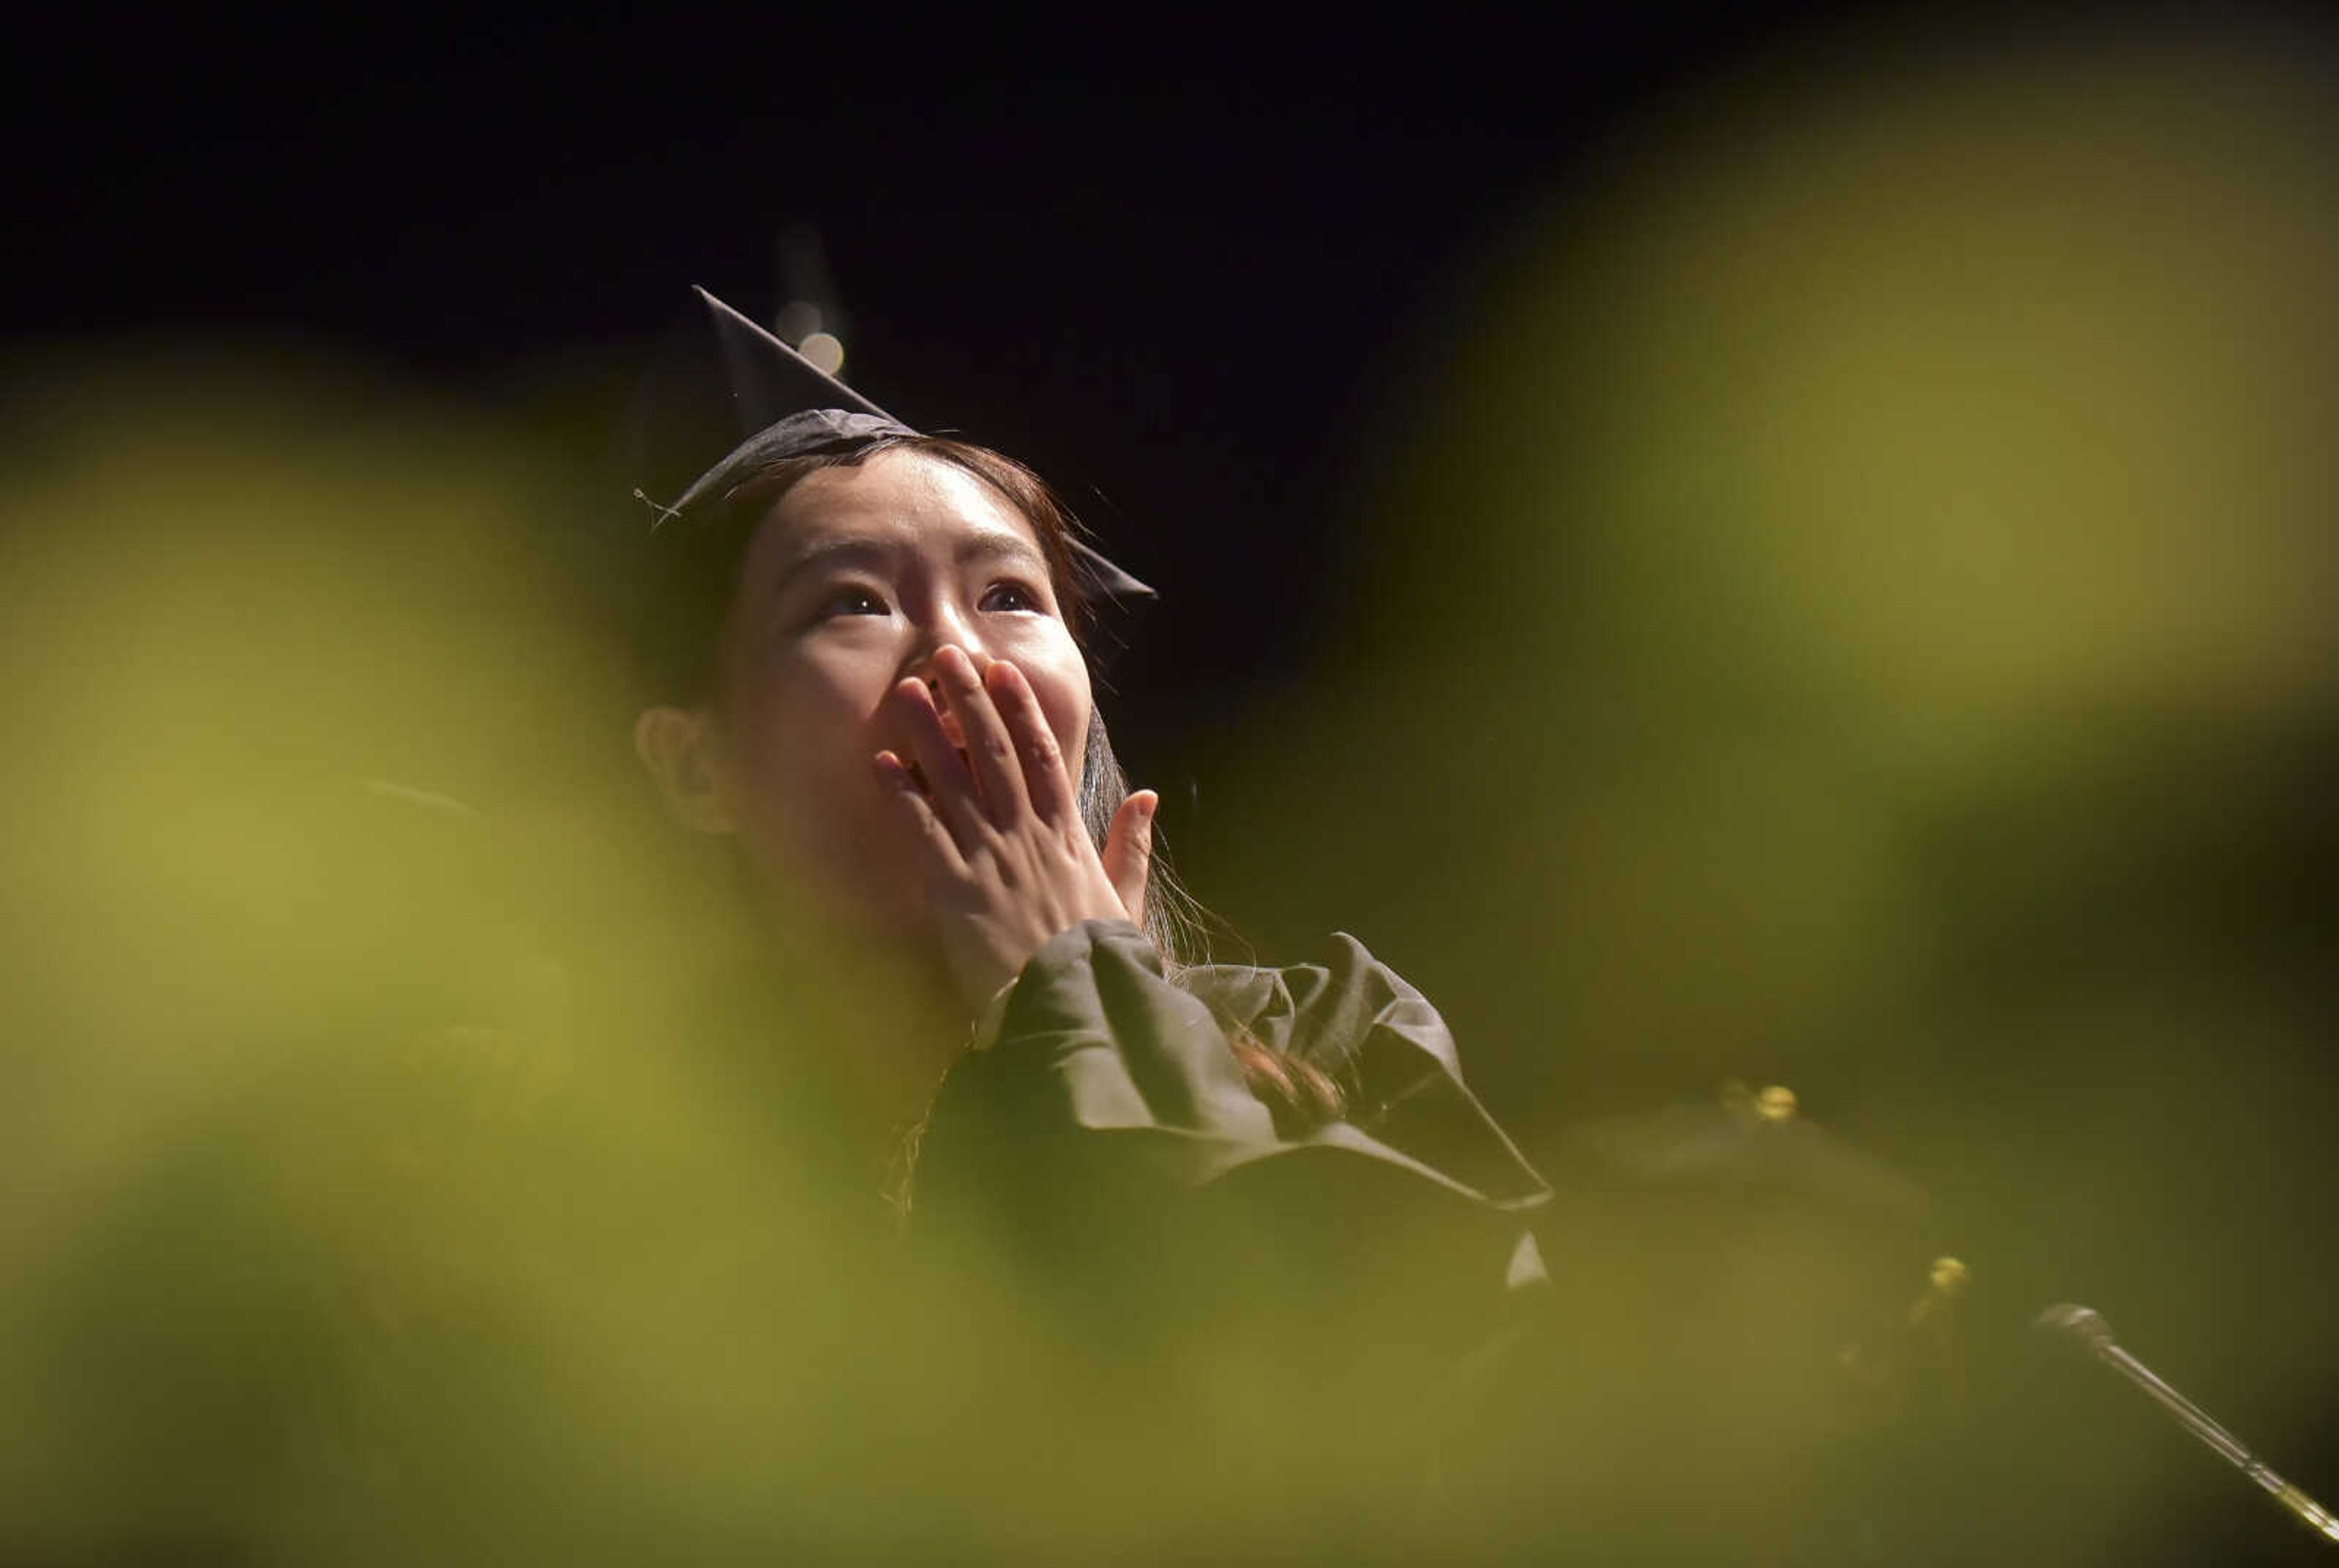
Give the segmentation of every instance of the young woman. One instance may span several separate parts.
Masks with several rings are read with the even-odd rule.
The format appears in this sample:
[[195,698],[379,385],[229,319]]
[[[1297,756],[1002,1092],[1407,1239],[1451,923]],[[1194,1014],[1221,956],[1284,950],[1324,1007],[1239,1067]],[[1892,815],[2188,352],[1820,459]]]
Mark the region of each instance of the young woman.
[[1172,942],[1165,900],[1150,889],[1152,793],[1127,793],[1095,709],[1075,620],[1088,612],[1075,577],[1069,519],[1042,485],[1010,460],[962,443],[923,437],[874,416],[814,411],[777,422],[707,474],[660,523],[649,653],[665,699],[638,715],[635,746],[676,818],[694,830],[732,839],[763,917],[792,936],[874,957],[934,1029],[906,1058],[869,1064],[871,1076],[892,1080],[897,1112],[914,1112],[981,1012],[1047,939],[1091,920],[1142,926],[1160,950]]
[[[1057,1435],[1106,1432],[1144,1407],[1156,1433],[1190,1422],[1219,1455],[1256,1442],[1284,1453],[1278,1494],[1299,1484],[1291,1440],[1304,1427],[1344,1493],[1399,1445],[1366,1461],[1348,1439],[1418,1422],[1432,1388],[1501,1328],[1542,1273],[1521,1216],[1546,1189],[1464,1085],[1446,1027],[1421,994],[1345,936],[1325,963],[1285,969],[1196,963],[1153,864],[1153,793],[1128,788],[1097,712],[1082,636],[1100,594],[1127,582],[1081,546],[1068,512],[1027,468],[982,447],[921,435],[878,413],[823,407],[773,418],[657,512],[646,654],[656,697],[636,722],[635,747],[675,819],[728,843],[767,937],[773,971],[821,977],[828,1070],[845,1075],[867,1164],[922,1129],[904,1197],[913,1248],[1006,1281],[1020,1317],[1043,1317],[1079,1367],[1081,1417],[1044,1423]],[[709,300],[730,366],[786,351]],[[1239,1445],[1225,1424],[1229,1397],[1248,1412]]]
[[[1290,1145],[1332,1145],[1437,1169],[1459,1159],[1471,1179],[1457,1183],[1504,1207],[1534,1200],[1543,1188],[1462,1086],[1443,1026],[1417,993],[1349,942],[1332,969],[1292,972],[1199,966],[1153,863],[1154,793],[1129,789],[1096,707],[1082,636],[1105,595],[1139,587],[1085,547],[1069,513],[1038,477],[1006,457],[964,442],[921,435],[873,409],[803,409],[758,423],[780,374],[817,377],[778,342],[708,297],[708,317],[751,434],[657,512],[644,649],[654,697],[635,724],[635,746],[674,817],[696,833],[729,839],[763,916],[793,951],[814,942],[831,962],[873,961],[896,1001],[913,996],[933,1026],[922,1039],[855,1051],[901,1124],[914,1120],[971,1040],[980,1053],[1008,1026],[1071,1028],[1046,1010],[1105,970],[1127,976],[1093,999],[1109,1015],[1082,1020],[1101,1053],[1184,1053],[1198,1081],[1231,1091],[1211,1129],[1220,1159]],[[1426,1094],[1467,1114],[1439,1117],[1467,1147],[1409,1151],[1361,1135]],[[811,394],[859,400],[823,377]]]

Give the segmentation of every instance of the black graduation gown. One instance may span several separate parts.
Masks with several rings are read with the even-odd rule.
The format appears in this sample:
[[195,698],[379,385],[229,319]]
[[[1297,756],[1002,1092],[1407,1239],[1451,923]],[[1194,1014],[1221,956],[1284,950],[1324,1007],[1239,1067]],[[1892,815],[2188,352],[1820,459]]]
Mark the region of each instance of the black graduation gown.
[[[1463,1081],[1451,1034],[1422,994],[1345,935],[1323,962],[1278,969],[1209,965],[1170,979],[1153,946],[1126,922],[1093,922],[1058,935],[1036,953],[941,1087],[920,1149],[909,1220],[913,1252],[954,1281],[991,1286],[992,1303],[955,1320],[1010,1324],[1002,1334],[944,1339],[960,1363],[933,1381],[972,1415],[973,1487],[1018,1514],[1077,1492],[1082,1506],[1051,1545],[1382,1552],[1439,1536],[1440,1470],[1483,1386],[1534,1317],[1546,1281],[1525,1218],[1549,1191]],[[1348,1114],[1318,1126],[1282,1128],[1247,1084],[1228,1040],[1231,1031],[1318,1065],[1345,1088]]]

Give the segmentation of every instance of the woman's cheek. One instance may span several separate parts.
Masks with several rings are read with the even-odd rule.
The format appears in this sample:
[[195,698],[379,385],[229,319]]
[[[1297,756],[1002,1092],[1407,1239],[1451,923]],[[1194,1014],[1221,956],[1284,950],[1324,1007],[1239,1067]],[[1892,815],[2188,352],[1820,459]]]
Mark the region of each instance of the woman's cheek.
[[1043,712],[1063,755],[1067,774],[1077,785],[1082,770],[1092,697],[1084,666],[1076,650],[1071,650],[1069,665],[1060,661],[1056,667],[1033,682]]
[[740,815],[757,822],[763,839],[801,849],[817,846],[823,836],[845,829],[854,814],[849,782],[868,770],[862,743],[868,722],[830,694],[800,689],[767,692],[766,700],[752,708],[742,741]]

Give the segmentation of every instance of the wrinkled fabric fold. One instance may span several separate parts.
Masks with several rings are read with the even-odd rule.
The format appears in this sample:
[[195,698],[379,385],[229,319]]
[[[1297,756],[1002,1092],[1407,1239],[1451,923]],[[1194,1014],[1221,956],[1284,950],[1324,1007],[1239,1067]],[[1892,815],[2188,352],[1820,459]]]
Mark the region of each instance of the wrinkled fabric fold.
[[[1034,954],[996,1011],[996,1032],[956,1063],[934,1101],[921,1148],[911,1213],[911,1236],[941,1244],[973,1238],[1051,1290],[1071,1276],[1111,1297],[1144,1297],[1178,1272],[1177,1292],[1191,1297],[1196,1274],[1215,1279],[1215,1309],[1239,1312],[1254,1297],[1426,1298],[1468,1317],[1521,1284],[1542,1281],[1524,1218],[1549,1191],[1462,1080],[1452,1036],[1428,1001],[1350,937],[1337,937],[1327,962],[1278,970],[1216,964],[1169,978],[1151,942],[1127,922],[1092,922],[1057,935]],[[1249,1088],[1229,1041],[1230,1031],[1317,1065],[1339,1081],[1351,1102],[1347,1118],[1286,1133]]]
[[[981,1151],[998,1159],[1000,1139],[1056,1142],[1076,1130],[1140,1147],[1165,1179],[1198,1188],[1259,1161],[1360,1159],[1387,1165],[1468,1201],[1507,1211],[1534,1208],[1549,1189],[1463,1081],[1452,1035],[1426,1000],[1351,937],[1338,934],[1328,963],[1280,969],[1202,965],[1170,981],[1152,944],[1128,922],[1091,922],[1057,935],[1033,955],[999,1010],[995,1031],[955,1067],[936,1100],[921,1157],[921,1193],[944,1192],[961,1174],[960,1158]],[[1353,1102],[1348,1118],[1285,1137],[1247,1084],[1228,1041],[1229,1029],[1321,1068],[1347,1087]]]

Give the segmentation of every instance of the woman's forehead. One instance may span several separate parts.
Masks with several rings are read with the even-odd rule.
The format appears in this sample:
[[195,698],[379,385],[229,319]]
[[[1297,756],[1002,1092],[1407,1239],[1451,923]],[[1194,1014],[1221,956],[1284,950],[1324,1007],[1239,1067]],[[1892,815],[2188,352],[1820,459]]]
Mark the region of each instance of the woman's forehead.
[[756,553],[793,556],[809,548],[849,538],[899,548],[932,548],[955,553],[972,545],[994,550],[1014,547],[1045,557],[1032,523],[1002,493],[983,478],[953,463],[911,450],[896,449],[878,453],[863,463],[818,468],[788,488],[767,516],[755,542]]

